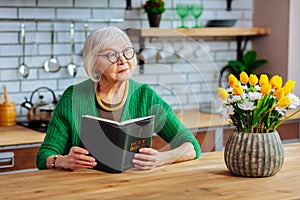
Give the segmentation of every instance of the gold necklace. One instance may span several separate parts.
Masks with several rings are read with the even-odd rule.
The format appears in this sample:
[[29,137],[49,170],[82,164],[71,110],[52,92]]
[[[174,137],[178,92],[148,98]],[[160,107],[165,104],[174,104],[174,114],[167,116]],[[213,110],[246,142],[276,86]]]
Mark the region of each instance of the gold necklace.
[[97,88],[96,91],[96,97],[97,101],[101,108],[107,111],[114,111],[118,110],[123,107],[126,101],[128,93],[128,89],[129,83],[130,82],[126,81],[125,90],[124,95],[123,95],[121,103],[114,107],[108,107],[103,104],[99,94],[97,91]]

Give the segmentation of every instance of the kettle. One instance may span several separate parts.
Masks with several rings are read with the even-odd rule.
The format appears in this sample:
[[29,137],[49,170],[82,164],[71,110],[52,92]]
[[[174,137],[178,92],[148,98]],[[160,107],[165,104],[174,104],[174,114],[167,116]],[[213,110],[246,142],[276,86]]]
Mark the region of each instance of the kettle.
[[[52,116],[52,114],[57,103],[57,100],[53,90],[47,87],[40,87],[36,89],[32,92],[29,102],[25,96],[25,100],[21,105],[21,107],[26,108],[28,111],[28,120],[31,121],[49,122]],[[48,90],[52,95],[53,99],[51,103],[46,103],[48,102],[44,101],[44,97],[43,95],[39,95],[40,102],[39,100],[39,102],[35,104],[32,102],[34,94],[41,90]]]

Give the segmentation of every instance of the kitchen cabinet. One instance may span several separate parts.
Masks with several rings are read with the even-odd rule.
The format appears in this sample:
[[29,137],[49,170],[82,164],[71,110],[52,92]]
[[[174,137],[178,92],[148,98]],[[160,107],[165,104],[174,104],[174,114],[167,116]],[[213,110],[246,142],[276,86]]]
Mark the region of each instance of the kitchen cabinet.
[[45,136],[45,133],[38,132],[21,126],[12,126],[10,127],[0,127],[0,173],[4,172],[36,170],[35,160],[37,151]]
[[24,145],[16,146],[12,146],[3,150],[0,150],[0,172],[14,171],[17,170],[32,170],[36,168],[35,160],[37,151],[38,151],[40,144],[35,144],[37,145],[28,145],[30,146]]

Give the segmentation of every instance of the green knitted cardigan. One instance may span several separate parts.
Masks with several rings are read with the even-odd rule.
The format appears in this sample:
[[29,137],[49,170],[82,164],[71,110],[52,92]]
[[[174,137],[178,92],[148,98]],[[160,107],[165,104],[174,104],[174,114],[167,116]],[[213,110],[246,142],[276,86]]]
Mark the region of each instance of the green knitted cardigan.
[[[96,106],[94,86],[94,83],[90,78],[80,83],[71,86],[66,89],[56,107],[51,120],[49,124],[45,138],[36,156],[36,164],[39,169],[46,169],[46,159],[52,155],[67,155],[72,146],[77,146],[81,143],[79,137],[81,121],[81,116],[86,114],[94,116],[98,116],[98,112]],[[199,158],[201,150],[199,145],[193,134],[181,123],[173,112],[170,106],[164,101],[146,84],[141,84],[129,79],[129,86],[128,95],[120,121],[152,115],[155,115],[154,131],[169,144],[173,148],[180,146],[183,142],[190,142],[194,147],[196,154],[196,158]]]

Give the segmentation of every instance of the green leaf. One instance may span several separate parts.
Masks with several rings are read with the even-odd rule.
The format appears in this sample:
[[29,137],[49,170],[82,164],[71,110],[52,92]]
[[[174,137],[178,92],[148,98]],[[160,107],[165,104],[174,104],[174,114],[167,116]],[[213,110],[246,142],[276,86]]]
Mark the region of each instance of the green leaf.
[[250,66],[251,65],[255,62],[257,55],[256,51],[252,50],[248,51],[243,57],[243,61],[246,66]]

